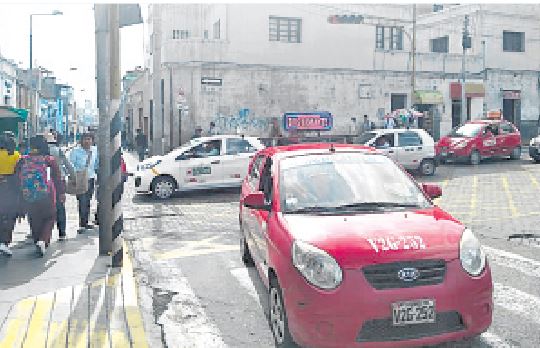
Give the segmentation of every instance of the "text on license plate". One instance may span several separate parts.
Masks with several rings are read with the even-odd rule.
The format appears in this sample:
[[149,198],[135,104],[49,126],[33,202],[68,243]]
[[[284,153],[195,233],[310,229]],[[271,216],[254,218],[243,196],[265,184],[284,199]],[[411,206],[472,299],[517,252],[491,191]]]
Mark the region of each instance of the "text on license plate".
[[435,322],[435,301],[431,299],[421,299],[423,300],[418,300],[397,302],[392,304],[392,309],[393,325],[398,326],[402,325],[426,323],[431,323]]

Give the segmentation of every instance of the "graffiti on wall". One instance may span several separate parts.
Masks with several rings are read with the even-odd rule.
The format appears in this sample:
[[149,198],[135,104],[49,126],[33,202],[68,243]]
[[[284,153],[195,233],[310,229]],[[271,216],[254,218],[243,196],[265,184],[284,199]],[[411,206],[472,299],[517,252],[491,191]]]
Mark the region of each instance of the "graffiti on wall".
[[236,115],[228,115],[218,114],[212,119],[220,133],[248,133],[258,135],[268,132],[270,128],[272,117],[258,116],[249,109],[245,108],[239,110]]

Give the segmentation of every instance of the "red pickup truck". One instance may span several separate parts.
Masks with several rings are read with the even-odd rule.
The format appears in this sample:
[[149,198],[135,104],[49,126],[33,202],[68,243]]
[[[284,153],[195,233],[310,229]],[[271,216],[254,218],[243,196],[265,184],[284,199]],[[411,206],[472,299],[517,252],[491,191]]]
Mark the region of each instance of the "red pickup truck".
[[460,126],[455,128],[446,136],[440,139],[435,146],[437,159],[441,162],[465,160],[472,164],[479,164],[483,158],[510,156],[511,159],[519,159],[521,156],[521,136],[519,130],[511,123],[505,120],[477,120],[475,121],[470,121]]

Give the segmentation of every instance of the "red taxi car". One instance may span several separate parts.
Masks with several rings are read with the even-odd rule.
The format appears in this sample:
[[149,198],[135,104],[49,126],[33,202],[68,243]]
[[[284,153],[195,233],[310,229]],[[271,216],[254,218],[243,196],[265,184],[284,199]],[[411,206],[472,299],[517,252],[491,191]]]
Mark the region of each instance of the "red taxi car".
[[293,146],[268,148],[258,152],[250,164],[248,174],[243,183],[240,206],[240,242],[242,258],[246,265],[255,265],[268,290],[271,328],[278,347],[294,346],[293,342],[306,347],[402,347],[434,344],[470,338],[484,332],[491,324],[493,307],[491,273],[478,239],[461,223],[432,203],[431,199],[442,194],[440,187],[428,184],[420,185],[391,159],[374,149],[356,145],[302,144]]
[[521,156],[521,138],[519,130],[510,122],[503,120],[478,120],[476,121],[471,121],[453,129],[451,133],[440,139],[436,145],[436,156],[442,162],[453,160],[464,160],[468,161],[472,164],[479,164],[482,159],[492,157],[509,156],[513,159],[519,159]]

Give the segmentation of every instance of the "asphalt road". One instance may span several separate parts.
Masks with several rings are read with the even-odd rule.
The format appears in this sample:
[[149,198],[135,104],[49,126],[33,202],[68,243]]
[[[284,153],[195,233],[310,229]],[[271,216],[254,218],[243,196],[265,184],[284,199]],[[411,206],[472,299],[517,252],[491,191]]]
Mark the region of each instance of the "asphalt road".
[[[125,206],[125,235],[133,255],[135,271],[140,284],[140,292],[145,308],[146,325],[154,332],[154,338],[170,347],[274,347],[273,341],[267,320],[268,306],[265,290],[255,270],[245,268],[240,259],[238,243],[238,190],[200,192],[183,194],[165,202],[157,202],[146,196],[134,196],[130,182]],[[435,176],[427,178],[417,177],[419,181],[438,182],[443,188],[443,195],[437,203],[469,226],[486,246],[495,286],[495,306],[493,323],[488,332],[471,344],[447,344],[442,347],[540,347],[540,239],[527,238],[527,234],[540,234],[540,212],[539,208],[540,184],[540,165],[533,165],[525,156],[521,161],[491,160],[476,166],[452,164],[439,167]]]

